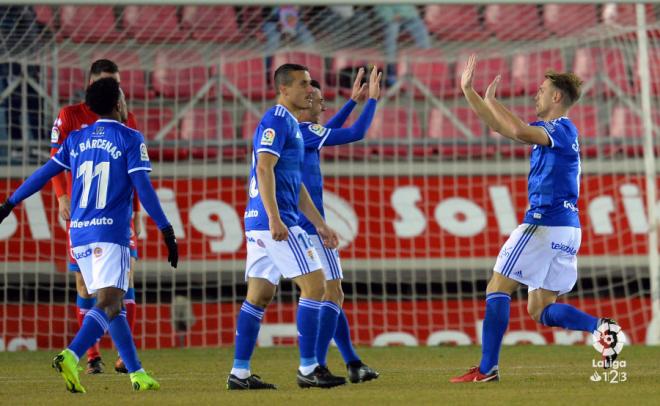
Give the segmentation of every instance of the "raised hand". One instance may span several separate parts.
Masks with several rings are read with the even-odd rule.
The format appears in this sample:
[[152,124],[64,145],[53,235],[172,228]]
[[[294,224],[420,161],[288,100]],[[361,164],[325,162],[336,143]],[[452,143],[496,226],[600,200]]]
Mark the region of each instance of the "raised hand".
[[464,92],[470,89],[472,89],[473,85],[473,79],[474,71],[476,64],[476,58],[477,60],[476,54],[472,54],[468,59],[464,70],[461,77],[461,87]]
[[363,84],[361,83],[364,76],[364,72],[365,72],[364,68],[360,67],[354,82],[351,95],[351,99],[356,102],[363,101],[365,97],[367,88],[367,83]]
[[496,91],[501,79],[501,75],[497,75],[494,79],[489,85],[486,90],[484,98],[486,100],[493,100],[495,99]]
[[382,77],[382,72],[383,71],[379,72],[376,65],[374,65],[371,72],[369,80],[369,97],[377,100],[380,96],[380,84]]

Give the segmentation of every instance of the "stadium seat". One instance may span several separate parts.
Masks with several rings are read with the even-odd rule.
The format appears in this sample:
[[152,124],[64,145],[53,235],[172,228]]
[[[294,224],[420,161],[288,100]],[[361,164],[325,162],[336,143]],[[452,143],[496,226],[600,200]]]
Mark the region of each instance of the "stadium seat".
[[[651,86],[650,89],[652,95],[660,95],[660,47],[648,47],[648,58],[649,62],[648,64],[650,76],[649,77]],[[638,54],[635,62],[635,66],[633,70],[633,74],[635,90],[636,94],[641,92],[641,85],[639,73],[640,59],[640,55]]]
[[[611,109],[609,131],[611,138],[618,139],[620,143],[617,152],[622,152],[631,157],[638,157],[643,155],[643,140],[644,132],[642,120],[640,116],[629,109],[621,105],[616,105]],[[656,109],[652,111],[652,122],[655,131],[654,135],[657,139],[657,130],[660,126],[660,109]],[[656,147],[656,155],[660,152]]]
[[239,30],[236,13],[233,6],[196,6],[184,6],[182,9],[182,17],[181,21],[182,29],[189,31],[192,38],[196,40],[223,43],[239,42],[244,38]]
[[102,58],[111,60],[118,65],[120,73],[121,87],[124,92],[127,99],[144,99],[153,96],[153,90],[149,89],[146,80],[146,72],[141,67],[140,57],[136,51],[125,50],[121,51],[107,50],[109,51],[97,51],[92,54],[92,61],[97,60]]
[[[388,106],[378,108],[371,125],[367,133],[367,138],[370,156],[376,154],[388,157],[406,157],[410,151],[415,155],[419,155],[423,154],[424,149],[420,145],[422,134],[419,117],[416,110],[411,110],[407,108]],[[350,121],[353,121],[358,117],[356,116]]]
[[534,95],[537,93],[539,85],[543,82],[545,72],[549,69],[559,72],[563,72],[565,68],[561,51],[557,49],[545,50],[537,52],[515,54],[512,59],[511,70],[513,93],[517,95],[521,94]]
[[[167,98],[185,99],[194,96],[207,81],[209,77],[207,68],[204,64],[201,54],[194,50],[177,50],[171,49],[157,51],[154,61],[154,69],[152,75],[152,82],[153,88],[157,94]],[[184,67],[172,67],[174,66],[186,66]]]
[[[273,56],[272,67],[275,68],[285,63],[294,63],[303,65],[309,68],[310,76],[321,84],[325,100],[332,100],[336,95],[335,89],[329,86],[326,86],[326,76],[325,61],[322,55],[319,53],[311,51],[291,51],[283,50],[276,52]],[[268,76],[272,76],[274,72],[270,72]]]
[[487,141],[484,136],[484,127],[476,114],[468,107],[453,107],[448,110],[450,114],[466,127],[472,137],[467,136],[438,108],[434,108],[429,111],[428,118],[427,134],[431,141],[427,150],[432,154],[437,154],[442,157],[462,159],[471,157],[480,158],[494,155],[494,146],[485,145]]
[[138,108],[130,110],[135,114],[139,130],[150,144],[150,155],[153,159],[161,161],[167,161],[184,160],[189,157],[190,151],[186,148],[179,148],[179,143],[176,139],[177,128],[176,126],[166,133],[162,139],[156,140],[157,133],[168,123],[172,120],[174,115],[171,109],[167,108]]
[[[78,53],[69,51],[59,51],[57,54],[57,62],[55,70],[57,73],[57,86],[58,96],[61,101],[73,102],[77,102],[81,101],[80,97],[83,93],[86,86],[86,72],[81,67],[80,58]],[[49,68],[48,92],[52,91],[52,86],[53,74],[52,68]]]
[[543,28],[537,5],[511,5],[491,4],[486,6],[484,13],[484,23],[486,31],[492,33],[499,39],[504,41],[515,40],[533,40],[546,38],[548,34]]
[[[636,26],[637,22],[635,4],[617,4],[611,3],[603,5],[602,10],[602,20],[606,25],[623,26]],[[652,24],[655,20],[655,13],[653,9],[653,4],[646,4],[646,24]]]
[[185,33],[179,29],[177,15],[177,6],[127,6],[124,8],[123,19],[124,28],[129,36],[141,43],[162,42],[178,42],[185,39]]
[[[615,48],[611,48],[606,50],[602,53],[603,61],[602,65],[604,68],[603,76],[610,81],[617,87],[626,94],[634,94],[634,89],[630,82],[628,75],[628,68],[633,64],[627,62],[621,49]],[[611,87],[607,86],[605,90],[605,94],[613,94],[615,93]]]
[[62,6],[60,9],[60,35],[70,38],[73,42],[80,43],[104,43],[115,42],[123,37],[123,33],[116,29],[114,10],[112,6],[78,6]]
[[[499,56],[492,56],[481,58],[477,60],[478,68],[474,73],[473,86],[476,91],[482,94],[497,75],[501,75],[501,80],[498,89],[498,96],[503,97],[507,97],[511,95],[513,90],[511,83],[510,71],[507,63],[503,57]],[[464,51],[459,54],[458,60],[455,66],[455,84],[454,89],[455,95],[462,95],[460,84],[462,73],[465,67],[468,58],[474,51]]]
[[427,5],[425,13],[425,23],[429,32],[436,35],[441,40],[450,40],[467,41],[482,40],[487,38],[491,35],[481,27],[479,11],[476,5]]
[[[220,61],[219,65],[220,73],[226,80],[232,84],[241,95],[255,101],[275,98],[275,92],[267,80],[267,75],[265,61],[262,54],[255,53],[250,51],[234,51],[236,52],[222,54],[218,57]],[[222,96],[227,99],[232,99],[237,96],[227,86],[223,86],[222,92]],[[211,74],[214,78],[218,71],[217,65],[213,64],[211,70]],[[212,92],[216,92],[214,87]]]
[[598,13],[595,5],[591,4],[545,4],[543,7],[543,20],[545,28],[557,35],[564,36],[576,34],[596,26],[598,23]]
[[[451,70],[442,53],[438,50],[433,49],[425,50],[417,49],[419,50],[404,50],[400,53],[397,71],[400,78],[408,76],[417,80],[429,90],[435,97],[443,97],[454,94],[460,89],[455,89]],[[416,98],[425,98],[424,93],[420,91],[417,87],[406,82],[403,86],[403,90],[409,91],[414,88],[413,93]]]
[[56,32],[56,21],[52,6],[42,6],[36,5],[33,6],[35,14],[36,21],[40,23],[49,28],[52,32]]
[[[193,159],[213,159],[217,158],[220,152],[223,158],[228,159],[244,158],[246,154],[246,148],[238,146],[231,112],[226,110],[222,110],[222,115],[218,116],[218,111],[214,109],[195,108],[190,110],[185,113],[182,119],[180,137],[183,143],[190,143],[191,147],[191,152]],[[220,117],[222,121],[218,122]]]

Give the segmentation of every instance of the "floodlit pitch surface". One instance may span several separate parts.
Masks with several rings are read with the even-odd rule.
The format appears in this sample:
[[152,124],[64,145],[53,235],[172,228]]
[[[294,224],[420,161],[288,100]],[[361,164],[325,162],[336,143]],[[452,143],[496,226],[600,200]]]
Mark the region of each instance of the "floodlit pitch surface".
[[[162,384],[159,392],[133,393],[128,377],[110,372],[116,355],[108,350],[104,351],[107,373],[94,376],[80,375],[88,394],[71,394],[66,391],[63,380],[49,365],[55,352],[41,352],[0,353],[0,404],[52,405],[67,404],[108,405],[139,404],[234,405],[285,405],[436,404],[523,404],[528,405],[551,404],[627,404],[632,405],[657,404],[660,391],[660,347],[625,346],[620,358],[627,363],[617,371],[620,382],[626,374],[626,381],[617,383],[593,382],[594,373],[604,371],[591,365],[597,354],[591,346],[508,346],[503,349],[500,365],[502,380],[498,383],[476,384],[449,384],[448,379],[463,372],[480,360],[480,347],[424,347],[360,348],[359,352],[367,363],[380,371],[381,377],[375,381],[327,390],[297,388],[295,381],[297,348],[257,349],[251,370],[267,381],[279,385],[278,391],[228,392],[225,388],[225,380],[232,362],[232,349],[178,350],[141,351],[142,363]],[[339,374],[345,372],[335,348],[330,351],[330,369]]]

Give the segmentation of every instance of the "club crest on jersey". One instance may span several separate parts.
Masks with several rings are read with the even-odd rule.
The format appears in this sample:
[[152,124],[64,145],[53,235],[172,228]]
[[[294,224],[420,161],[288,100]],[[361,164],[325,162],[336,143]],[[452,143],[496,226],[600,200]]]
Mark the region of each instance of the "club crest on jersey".
[[60,134],[59,128],[56,126],[55,125],[52,129],[51,134],[51,143],[58,143]]
[[314,254],[314,250],[312,249],[308,249],[307,252],[307,254],[310,259],[310,260],[314,260],[315,258]]
[[275,130],[271,128],[268,128],[263,131],[261,139],[261,145],[266,145],[270,146],[273,145],[274,140],[276,135]]
[[94,251],[94,256],[97,258],[101,257],[103,253],[103,251],[101,247],[95,247],[93,253]]
[[140,146],[140,156],[142,161],[149,161],[149,158],[146,145],[143,142]]
[[326,128],[319,124],[312,124],[308,126],[309,131],[316,135],[320,137],[324,137],[326,130]]

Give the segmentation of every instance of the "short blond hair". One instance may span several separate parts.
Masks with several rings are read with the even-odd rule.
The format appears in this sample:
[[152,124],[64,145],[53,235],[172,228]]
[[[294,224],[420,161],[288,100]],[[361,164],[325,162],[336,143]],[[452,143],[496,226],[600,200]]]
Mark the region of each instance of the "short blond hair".
[[564,97],[562,98],[563,103],[566,107],[570,107],[578,101],[581,95],[581,86],[583,82],[577,75],[572,72],[568,72],[560,73],[552,70],[548,70],[545,75],[545,78],[549,79],[554,87],[561,91]]

